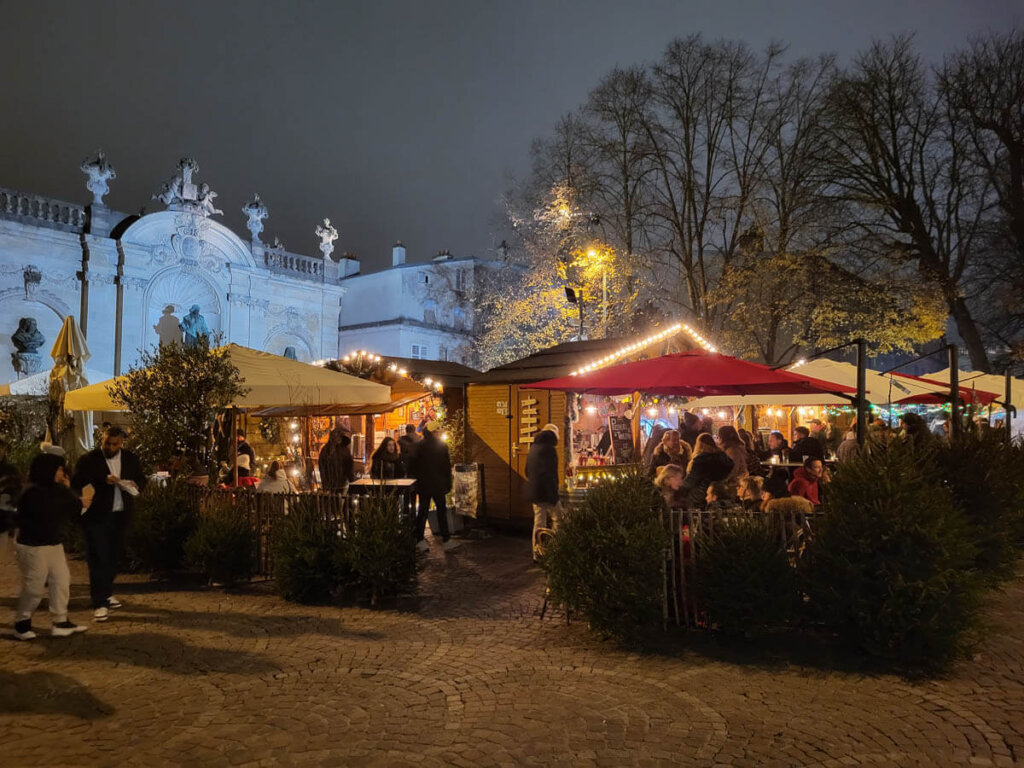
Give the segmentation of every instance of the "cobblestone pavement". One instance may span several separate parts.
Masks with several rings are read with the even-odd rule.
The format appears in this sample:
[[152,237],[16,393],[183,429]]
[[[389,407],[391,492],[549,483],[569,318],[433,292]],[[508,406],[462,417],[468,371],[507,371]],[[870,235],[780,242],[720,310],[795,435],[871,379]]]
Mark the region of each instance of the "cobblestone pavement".
[[[916,683],[892,676],[830,670],[825,665],[793,661],[738,663],[713,647],[638,656],[599,642],[560,615],[540,620],[541,575],[529,562],[527,540],[498,538],[469,542],[452,555],[432,550],[419,601],[400,610],[299,606],[286,603],[261,584],[239,592],[174,587],[129,576],[117,588],[125,607],[81,636],[24,643],[0,637],[0,765],[14,766],[488,766],[492,765],[697,766],[1024,766],[1024,583],[1018,579],[996,598],[990,614],[993,625],[975,660],[963,663],[946,679]],[[73,562],[72,619],[88,619],[84,567]],[[0,567],[0,610],[12,610],[16,571],[8,559]],[[37,614],[37,629],[48,624],[46,613]]]

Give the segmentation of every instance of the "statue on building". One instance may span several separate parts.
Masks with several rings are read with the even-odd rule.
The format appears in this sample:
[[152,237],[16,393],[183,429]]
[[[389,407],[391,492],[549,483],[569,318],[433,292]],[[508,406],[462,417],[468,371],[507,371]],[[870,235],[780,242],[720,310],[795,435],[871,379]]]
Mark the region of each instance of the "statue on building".
[[280,238],[275,236],[274,241],[271,248],[275,250],[281,250],[281,251],[285,250],[285,245],[280,239]]
[[258,194],[254,193],[253,197],[241,208],[243,214],[247,216],[247,227],[251,233],[253,242],[260,242],[260,235],[264,228],[262,220],[269,217],[268,209]]
[[163,184],[161,192],[153,195],[153,199],[158,199],[166,205],[169,210],[193,213],[206,217],[216,214],[223,215],[222,211],[216,208],[213,201],[217,194],[211,190],[208,184],[196,185],[191,177],[199,171],[198,163],[193,158],[182,158],[178,164],[178,172],[167,182]]
[[167,305],[163,310],[160,320],[153,327],[158,337],[160,346],[175,343],[181,343],[183,340],[183,334],[182,327],[177,317],[173,314],[175,309],[173,305]]
[[297,360],[297,355],[295,346],[286,346],[283,353],[284,357],[291,360]]
[[325,260],[329,258],[334,249],[334,242],[339,236],[338,231],[331,224],[329,218],[325,218],[322,225],[317,226],[315,233],[321,240],[319,247]]
[[219,194],[211,190],[208,184],[204,183],[200,185],[198,201],[202,212],[205,216],[216,215],[223,215],[223,211],[216,208],[213,201]]
[[204,317],[200,312],[200,307],[197,303],[191,306],[189,313],[182,320],[180,324],[180,329],[182,332],[185,346],[192,347],[197,345],[201,336],[210,337],[211,333]]
[[80,170],[89,177],[85,186],[93,195],[92,205],[103,205],[103,196],[109,192],[108,182],[116,177],[115,169],[108,162],[103,151],[99,149],[94,156],[83,161],[80,166]]
[[13,367],[18,374],[24,376],[31,375],[39,372],[41,365],[41,357],[38,353],[39,348],[45,343],[45,336],[38,330],[36,318],[31,317],[19,319],[18,329],[11,335],[11,339],[17,351],[11,354]]
[[33,354],[37,353],[39,349],[45,342],[45,338],[41,332],[37,329],[37,320],[33,317],[20,318],[18,329],[12,334],[11,338],[18,352],[22,353]]

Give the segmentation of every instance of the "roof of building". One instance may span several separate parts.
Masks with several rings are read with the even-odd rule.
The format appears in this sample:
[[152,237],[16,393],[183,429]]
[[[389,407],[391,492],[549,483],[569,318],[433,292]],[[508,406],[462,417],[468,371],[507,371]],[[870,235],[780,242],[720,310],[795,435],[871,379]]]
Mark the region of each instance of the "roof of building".
[[588,364],[595,359],[621,348],[624,340],[617,338],[600,339],[566,342],[537,352],[527,357],[492,369],[473,379],[473,383],[507,383],[532,382],[567,375],[573,370]]
[[474,369],[456,362],[387,356],[388,360],[408,371],[411,376],[419,378],[427,376],[434,377],[441,381],[444,387],[460,386],[479,377],[481,373]]

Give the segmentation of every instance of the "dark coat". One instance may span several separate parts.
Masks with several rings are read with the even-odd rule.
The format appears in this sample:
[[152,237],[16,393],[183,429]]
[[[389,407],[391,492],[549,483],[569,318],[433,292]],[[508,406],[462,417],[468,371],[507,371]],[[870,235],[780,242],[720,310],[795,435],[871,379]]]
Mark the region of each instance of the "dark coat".
[[51,485],[49,486],[30,486],[21,497],[18,506],[18,543],[27,546],[54,546],[62,543],[65,532],[70,521],[81,516],[81,501],[63,485]]
[[405,477],[405,472],[404,464],[399,454],[388,454],[377,450],[373,455],[371,463],[370,476],[376,479],[395,479]]
[[545,430],[537,434],[530,447],[526,463],[527,493],[529,501],[539,504],[548,503],[553,504],[559,502],[559,479],[557,450],[558,438],[553,432]]
[[428,495],[439,495],[446,494],[452,489],[452,467],[449,452],[446,444],[433,433],[428,431],[418,445],[412,461],[411,476],[417,480],[417,493]]
[[[71,480],[71,488],[77,492],[87,485],[92,485],[95,493],[89,508],[84,514],[83,519],[86,525],[114,522],[113,504],[115,486],[107,484],[106,479],[110,472],[105,457],[100,449],[94,449],[79,459]],[[137,457],[130,451],[121,449],[121,479],[134,481],[141,493],[145,486],[147,478]],[[134,504],[134,498],[129,494],[122,491],[122,497],[126,516],[131,514]]]
[[804,437],[796,441],[790,449],[790,461],[801,461],[808,457],[812,457],[824,460],[824,448],[819,440],[813,437]]
[[399,448],[399,453],[404,466],[404,470],[407,475],[410,471],[413,459],[420,442],[411,434],[403,434],[397,441]]
[[684,480],[681,490],[687,493],[687,497],[691,507],[703,507],[708,487],[711,483],[726,479],[732,471],[734,465],[732,460],[722,451],[699,454],[692,459],[689,471]]
[[320,474],[322,487],[326,490],[342,490],[355,479],[354,466],[354,460],[348,442],[335,440],[332,436],[320,451],[317,461]]

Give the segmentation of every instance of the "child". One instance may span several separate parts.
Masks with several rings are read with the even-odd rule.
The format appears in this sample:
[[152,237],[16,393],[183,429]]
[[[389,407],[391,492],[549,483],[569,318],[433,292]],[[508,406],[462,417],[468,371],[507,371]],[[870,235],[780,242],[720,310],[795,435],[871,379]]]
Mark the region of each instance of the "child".
[[31,616],[41,601],[48,581],[49,587],[49,608],[52,619],[52,636],[65,637],[87,629],[69,621],[67,615],[70,585],[70,575],[61,540],[62,533],[71,519],[81,514],[81,501],[68,490],[70,482],[65,470],[64,456],[44,452],[33,459],[29,472],[29,486],[18,503],[17,559],[22,576],[22,587],[15,615],[15,637],[20,640],[30,640],[36,637],[31,624]]

